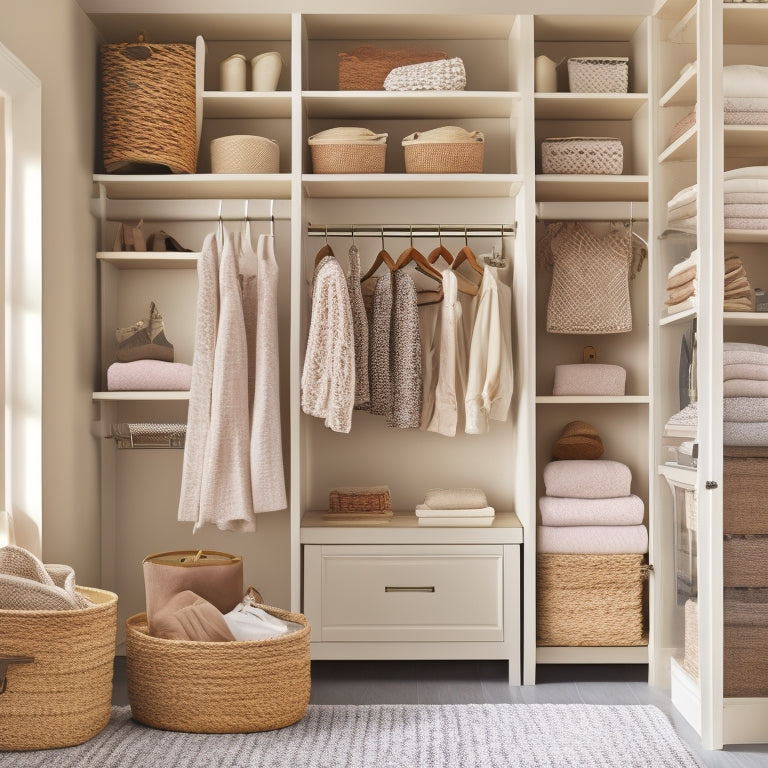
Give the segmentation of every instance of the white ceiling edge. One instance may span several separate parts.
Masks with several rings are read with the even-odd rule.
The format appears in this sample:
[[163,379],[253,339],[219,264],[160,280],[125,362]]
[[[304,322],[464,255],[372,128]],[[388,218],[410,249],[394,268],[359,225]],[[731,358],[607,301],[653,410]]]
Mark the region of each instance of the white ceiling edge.
[[[285,0],[277,5],[249,0],[217,0],[214,11],[210,0],[76,0],[77,4],[88,14],[119,13],[141,14],[150,13],[217,14],[296,13],[348,14],[385,13],[398,13],[421,14],[428,13],[451,14],[467,14],[469,6],[473,14],[574,14],[574,0],[475,0],[471,3],[466,0],[389,0],[384,9],[380,0],[326,0],[322,3],[310,0]],[[652,15],[654,8],[654,0],[610,0],[610,15]],[[606,0],[581,0],[577,11],[579,15],[606,15]]]

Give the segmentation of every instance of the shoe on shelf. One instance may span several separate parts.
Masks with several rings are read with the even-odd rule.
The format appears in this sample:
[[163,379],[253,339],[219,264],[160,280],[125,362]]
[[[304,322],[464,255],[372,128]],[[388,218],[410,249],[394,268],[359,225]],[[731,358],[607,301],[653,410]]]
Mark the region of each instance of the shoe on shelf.
[[156,306],[155,302],[151,302],[149,321],[140,320],[129,326],[116,329],[116,337],[117,345],[116,358],[117,362],[133,362],[137,360],[148,359],[173,362],[174,358],[174,348],[165,335],[164,321]]

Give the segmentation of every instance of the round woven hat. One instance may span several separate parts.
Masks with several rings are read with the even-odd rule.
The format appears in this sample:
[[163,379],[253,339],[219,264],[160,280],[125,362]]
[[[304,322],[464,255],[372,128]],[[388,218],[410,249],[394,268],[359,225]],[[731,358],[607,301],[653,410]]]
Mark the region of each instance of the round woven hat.
[[559,459],[596,459],[603,455],[604,449],[599,433],[591,424],[578,420],[569,423],[564,427],[552,450],[553,457]]

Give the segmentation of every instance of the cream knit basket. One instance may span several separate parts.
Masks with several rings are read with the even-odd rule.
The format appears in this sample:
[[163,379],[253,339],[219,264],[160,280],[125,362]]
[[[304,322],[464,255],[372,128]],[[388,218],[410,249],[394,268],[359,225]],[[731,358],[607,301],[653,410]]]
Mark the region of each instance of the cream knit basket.
[[274,174],[279,172],[279,146],[275,140],[253,135],[232,135],[211,140],[211,173],[234,174]]
[[619,139],[607,137],[565,137],[545,139],[542,143],[542,173],[547,174],[584,174],[593,175],[597,174],[620,175],[623,170],[623,145]]
[[628,57],[577,57],[569,58],[567,63],[570,92],[617,93],[626,93],[628,89]]

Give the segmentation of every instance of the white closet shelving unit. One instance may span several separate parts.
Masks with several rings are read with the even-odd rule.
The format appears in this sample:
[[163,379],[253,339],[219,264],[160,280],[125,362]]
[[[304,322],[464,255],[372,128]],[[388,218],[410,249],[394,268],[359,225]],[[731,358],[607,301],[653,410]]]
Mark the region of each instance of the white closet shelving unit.
[[[545,55],[557,62],[572,56],[628,56],[630,60],[629,94],[534,93],[534,109],[537,170],[542,139],[560,136],[613,136],[621,139],[624,149],[624,167],[621,176],[549,175],[537,173],[534,187],[540,236],[547,223],[560,220],[586,220],[599,231],[606,229],[610,221],[633,221],[633,228],[645,238],[648,231],[650,162],[648,150],[650,135],[650,20],[644,17],[534,16],[534,55]],[[534,484],[537,499],[544,494],[542,471],[551,456],[552,446],[565,424],[578,418],[597,427],[606,450],[603,457],[626,462],[632,473],[632,491],[643,499],[646,509],[646,524],[653,525],[653,489],[649,486],[650,419],[651,403],[649,379],[653,354],[649,325],[649,282],[653,271],[652,254],[630,286],[634,330],[625,334],[593,335],[550,334],[546,330],[546,311],[552,273],[539,266],[536,281],[535,452],[536,458]],[[598,362],[620,364],[628,371],[625,396],[601,397],[552,396],[555,366],[564,363],[581,363],[585,346],[595,347]],[[535,658],[538,663],[648,663],[648,645],[625,647],[537,647]],[[526,530],[527,556],[535,559],[534,530]],[[559,90],[567,89],[567,82],[560,81]],[[525,631],[531,631],[526,616]]]

